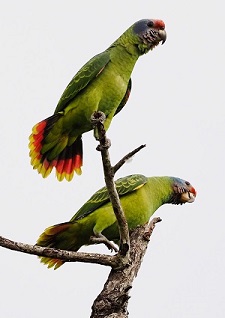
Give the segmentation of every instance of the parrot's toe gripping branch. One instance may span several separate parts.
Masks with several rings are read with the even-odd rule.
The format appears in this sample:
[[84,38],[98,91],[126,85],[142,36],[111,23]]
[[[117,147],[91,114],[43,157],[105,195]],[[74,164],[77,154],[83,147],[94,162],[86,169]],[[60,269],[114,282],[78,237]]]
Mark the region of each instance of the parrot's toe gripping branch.
[[105,244],[107,248],[111,251],[119,252],[117,251],[119,251],[117,247],[103,235],[99,233],[94,236],[91,236],[90,238],[90,242],[96,244],[101,244],[101,243]]
[[111,147],[111,143],[110,139],[105,139],[105,140],[104,144],[99,144],[96,148],[97,151],[102,151],[103,149],[107,149]]
[[111,144],[111,142],[110,140],[106,138],[106,132],[104,127],[104,123],[106,119],[106,117],[104,113],[100,111],[97,111],[92,114],[91,119],[90,119],[94,129],[94,135],[96,139],[96,140],[100,141],[100,143],[97,147],[96,150],[100,151],[110,148]]
[[91,122],[93,126],[95,126],[99,123],[102,123],[103,124],[106,119],[106,115],[103,112],[99,111],[95,111],[91,116]]

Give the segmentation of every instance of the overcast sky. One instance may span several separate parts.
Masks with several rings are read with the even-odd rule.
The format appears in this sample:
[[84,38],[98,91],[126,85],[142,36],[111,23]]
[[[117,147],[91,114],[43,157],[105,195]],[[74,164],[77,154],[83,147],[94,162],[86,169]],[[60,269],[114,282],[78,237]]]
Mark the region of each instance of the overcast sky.
[[[45,180],[30,166],[28,152],[28,138],[34,124],[52,114],[61,95],[70,80],[83,64],[96,54],[104,50],[135,21],[145,18],[159,18],[164,20],[168,36],[166,43],[139,59],[132,74],[133,86],[131,97],[124,110],[115,118],[107,134],[113,143],[110,152],[113,163],[142,143],[148,146],[118,172],[117,177],[140,172],[146,176],[165,175],[175,176],[189,180],[199,193],[195,203],[182,206],[165,205],[156,212],[163,220],[156,228],[140,271],[131,291],[129,306],[130,318],[139,317],[175,318],[224,317],[225,308],[224,293],[225,279],[224,180],[224,147],[225,125],[224,94],[225,71],[224,18],[220,1],[180,1],[176,0],[148,1],[68,1],[0,1],[0,60],[1,114],[0,118],[1,144],[1,211],[0,234],[12,240],[33,244],[39,235],[47,226],[69,220],[82,204],[104,183],[100,155],[95,149],[97,144],[90,132],[84,135],[84,161],[83,176],[74,178],[72,182],[58,182],[53,173]],[[48,270],[36,257],[0,248],[0,315],[5,318],[28,318],[51,317],[58,318],[70,315],[77,317],[89,317],[92,303],[101,290],[110,270],[102,266],[74,263],[66,264],[56,271]],[[95,247],[88,250],[106,252],[105,247]]]

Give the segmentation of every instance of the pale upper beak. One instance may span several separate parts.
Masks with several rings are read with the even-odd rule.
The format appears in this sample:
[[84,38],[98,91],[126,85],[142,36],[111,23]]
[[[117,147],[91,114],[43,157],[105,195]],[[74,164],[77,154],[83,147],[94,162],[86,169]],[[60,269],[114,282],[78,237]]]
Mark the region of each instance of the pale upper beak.
[[195,201],[195,199],[196,195],[193,193],[189,191],[187,192],[185,192],[181,194],[181,202],[183,203],[187,203],[185,202],[191,203]]
[[165,30],[159,30],[158,34],[161,39],[162,43],[160,44],[164,44],[167,38],[167,34]]

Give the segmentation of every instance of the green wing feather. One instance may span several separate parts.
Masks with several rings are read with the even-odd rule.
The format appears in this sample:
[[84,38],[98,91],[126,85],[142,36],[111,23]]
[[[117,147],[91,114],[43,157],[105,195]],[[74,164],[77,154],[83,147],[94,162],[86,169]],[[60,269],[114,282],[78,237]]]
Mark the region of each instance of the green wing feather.
[[105,51],[95,56],[84,65],[76,74],[66,88],[59,101],[57,106],[55,110],[55,113],[57,113],[64,110],[64,109],[71,100],[83,89],[88,85],[90,81],[98,76],[103,70],[110,60],[110,55],[108,51]]
[[[108,191],[106,187],[104,187],[99,190],[80,208],[76,214],[72,217],[71,222],[76,221],[85,217],[103,205],[110,201],[109,198]],[[139,174],[135,174],[137,175],[132,175],[122,178],[119,179],[115,182],[117,191],[120,197],[134,191],[142,186],[146,183],[147,183],[147,177],[144,176]]]
[[126,92],[116,111],[114,115],[114,116],[120,112],[123,108],[127,102],[130,95],[132,84],[131,78],[130,77],[128,84]]

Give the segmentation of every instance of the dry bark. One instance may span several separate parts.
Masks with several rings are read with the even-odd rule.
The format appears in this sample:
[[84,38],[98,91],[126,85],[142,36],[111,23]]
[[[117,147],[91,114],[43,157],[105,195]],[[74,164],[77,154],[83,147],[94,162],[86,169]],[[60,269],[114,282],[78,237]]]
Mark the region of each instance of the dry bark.
[[92,306],[91,318],[128,318],[128,311],[127,309],[129,297],[129,291],[131,290],[133,281],[137,274],[139,270],[148,245],[149,240],[156,223],[162,220],[159,218],[154,218],[149,225],[143,226],[137,228],[133,231],[130,236],[130,262],[126,266],[121,269],[112,269],[101,293],[97,297]]

